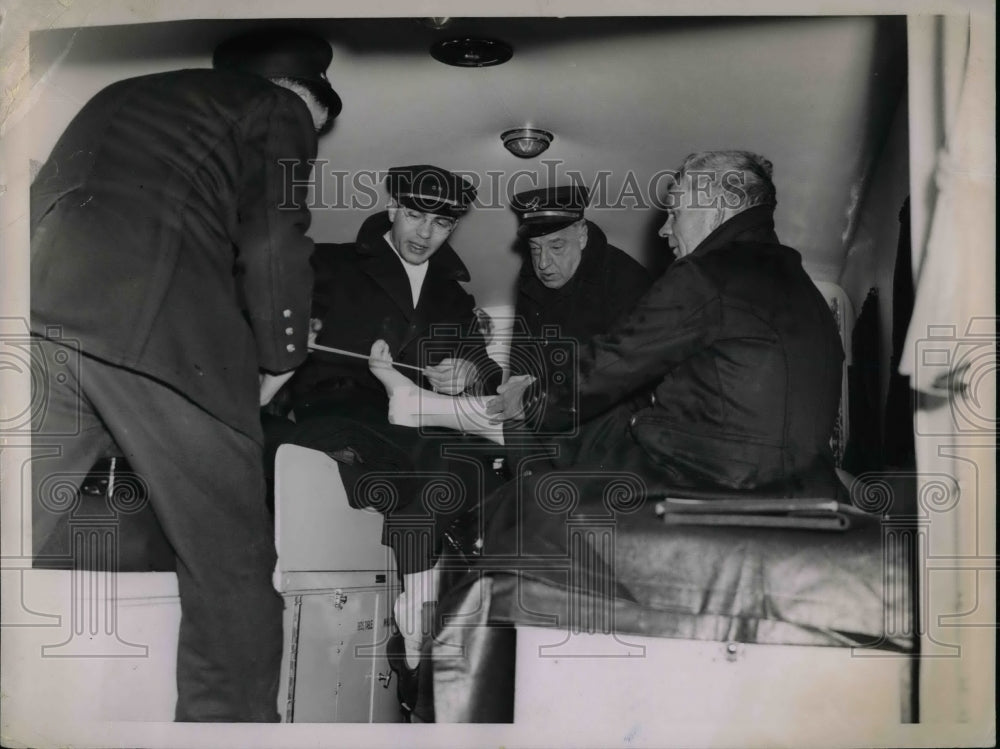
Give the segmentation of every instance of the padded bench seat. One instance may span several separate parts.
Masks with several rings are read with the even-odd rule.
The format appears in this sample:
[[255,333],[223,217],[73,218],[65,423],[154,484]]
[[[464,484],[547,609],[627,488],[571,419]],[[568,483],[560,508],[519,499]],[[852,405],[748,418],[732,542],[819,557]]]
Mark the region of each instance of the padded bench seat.
[[[910,527],[873,516],[859,521],[845,532],[716,526],[668,525],[657,519],[650,503],[642,511],[618,516],[604,529],[596,527],[579,529],[610,563],[619,596],[612,598],[610,588],[583,591],[573,584],[573,567],[587,566],[586,553],[568,563],[561,583],[557,560],[546,569],[474,571],[449,592],[439,608],[442,625],[433,643],[435,702],[440,704],[438,720],[501,720],[506,717],[483,699],[477,684],[510,682],[498,673],[513,666],[514,630],[545,628],[598,635],[590,646],[604,649],[591,655],[632,657],[648,650],[632,644],[654,638],[747,645],[858,648],[884,654],[909,655],[916,651]],[[493,691],[492,704],[504,704]]]
[[845,532],[792,529],[663,524],[651,510],[617,515],[610,524],[577,527],[610,565],[610,575],[620,587],[612,609],[602,613],[612,592],[591,586],[585,594],[573,588],[574,570],[588,565],[587,558],[528,560],[523,569],[491,569],[487,559],[479,572],[493,577],[489,620],[540,626],[566,626],[572,606],[579,614],[582,598],[590,599],[592,618],[583,628],[667,637],[756,643],[872,647],[908,652],[915,648],[911,565],[912,531],[906,524],[870,516],[857,521]]

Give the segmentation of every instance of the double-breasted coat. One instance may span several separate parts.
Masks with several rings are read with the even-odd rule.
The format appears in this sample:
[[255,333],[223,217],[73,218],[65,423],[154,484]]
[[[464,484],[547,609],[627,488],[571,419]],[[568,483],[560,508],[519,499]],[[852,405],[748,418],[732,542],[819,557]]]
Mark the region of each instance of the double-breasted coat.
[[195,69],[127,79],[105,88],[89,101],[60,139],[31,187],[31,328],[43,337],[57,325],[64,340],[77,342],[86,354],[156,379],[177,390],[222,421],[259,441],[258,369],[280,372],[294,368],[305,358],[310,305],[312,241],[305,235],[311,217],[300,192],[318,145],[309,111],[296,95],[254,75]]
[[[297,95],[255,75],[209,70],[185,70],[121,80],[96,94],[67,127],[31,187],[31,325],[39,357],[33,418],[32,525],[34,563],[39,566],[113,565],[113,570],[148,569],[151,560],[126,555],[157,520],[175,555],[182,615],[177,654],[178,721],[274,721],[281,650],[281,601],[270,581],[276,558],[262,472],[258,372],[294,369],[305,357],[310,307],[312,241],[305,235],[310,216],[300,193],[317,152],[316,134],[309,110]],[[109,497],[119,543],[107,550],[83,548],[73,525],[87,498],[59,503],[56,485],[77,487],[100,457],[125,456],[136,474],[118,477],[117,485],[137,492],[128,499]]]

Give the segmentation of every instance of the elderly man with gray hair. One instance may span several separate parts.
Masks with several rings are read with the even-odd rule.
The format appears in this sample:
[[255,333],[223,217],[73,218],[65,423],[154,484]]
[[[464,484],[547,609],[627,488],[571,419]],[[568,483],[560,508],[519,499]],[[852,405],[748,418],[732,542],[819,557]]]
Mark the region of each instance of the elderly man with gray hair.
[[[516,419],[534,411],[549,433],[569,432],[578,424],[579,434],[566,438],[555,468],[632,471],[650,486],[703,492],[766,492],[772,496],[815,496],[836,490],[836,479],[829,442],[838,409],[843,353],[836,325],[824,299],[802,267],[800,253],[780,243],[774,229],[775,192],[770,161],[747,151],[705,151],[687,156],[677,176],[667,220],[660,231],[678,258],[629,312],[609,331],[582,345],[576,381],[546,390],[518,379],[503,386],[487,409],[501,420]],[[651,386],[655,395],[636,409],[634,393]]]

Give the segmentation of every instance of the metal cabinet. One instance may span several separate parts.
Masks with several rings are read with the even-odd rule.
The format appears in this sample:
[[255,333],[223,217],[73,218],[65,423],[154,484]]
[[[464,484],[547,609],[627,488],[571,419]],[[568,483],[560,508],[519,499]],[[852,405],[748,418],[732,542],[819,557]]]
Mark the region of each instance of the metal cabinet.
[[[326,573],[326,584],[319,589],[285,592],[284,624],[285,639],[279,696],[279,709],[285,722],[392,722],[401,719],[395,687],[385,654],[385,645],[390,631],[389,604],[395,593],[384,584],[366,587],[333,587],[336,573]],[[361,582],[341,577],[340,583]]]
[[336,463],[322,452],[284,444],[277,453],[275,494],[277,563],[274,585],[284,598],[284,645],[279,692],[279,709],[285,722],[397,722],[403,719],[396,696],[396,685],[385,654],[391,625],[390,614],[398,589],[391,551],[381,545],[382,515],[349,507]]

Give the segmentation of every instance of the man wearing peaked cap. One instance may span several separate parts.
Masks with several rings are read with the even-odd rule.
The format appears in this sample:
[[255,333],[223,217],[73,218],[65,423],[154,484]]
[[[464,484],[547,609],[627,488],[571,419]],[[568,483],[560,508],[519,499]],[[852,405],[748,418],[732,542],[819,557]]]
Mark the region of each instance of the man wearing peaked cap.
[[399,205],[423,212],[448,216],[457,219],[465,215],[478,194],[471,181],[465,177],[431,165],[415,165],[390,168],[386,180],[387,189],[392,199]]
[[653,282],[649,273],[628,254],[609,243],[603,231],[584,216],[589,200],[589,190],[579,184],[530,190],[513,195],[510,204],[519,221],[518,234],[525,257],[517,280],[515,317],[522,328],[511,343],[511,375],[531,375],[548,382],[565,381],[574,362],[569,357],[558,367],[546,356],[545,371],[538,371],[543,363],[537,355],[537,345],[551,338],[553,331],[559,340],[581,344],[592,336],[607,331],[619,316],[630,309]]
[[[261,467],[263,436],[259,420],[260,373],[283,373],[300,365],[306,356],[313,243],[305,234],[311,219],[297,185],[305,182],[317,151],[317,131],[327,130],[341,103],[324,76],[330,57],[329,44],[310,35],[260,32],[222,44],[215,55],[216,69],[188,69],[122,80],[97,93],[69,124],[31,186],[31,310],[44,407],[34,413],[33,552],[36,566],[75,567],[99,556],[72,548],[71,512],[51,500],[52,476],[86,476],[98,458],[123,455],[148,489],[150,507],[119,517],[120,532],[140,534],[158,523],[175,553],[182,617],[178,649],[176,719],[180,721],[277,721],[276,696],[281,654],[282,604],[270,581],[276,559]],[[124,553],[117,561],[120,571],[162,569],[160,562]],[[144,550],[142,538],[131,537],[119,549]]]
[[583,185],[570,185],[558,187],[535,189],[515,194],[511,199],[511,208],[519,219],[518,235],[523,238],[543,236],[559,230],[584,218],[584,213],[589,203],[589,191]]
[[[316,342],[322,346],[367,354],[376,340],[385,340],[395,362],[424,368],[418,384],[449,395],[492,392],[499,383],[502,371],[488,356],[475,312],[474,299],[461,285],[470,280],[469,271],[448,241],[477,195],[471,180],[434,165],[414,165],[389,168],[385,183],[390,201],[387,209],[365,219],[354,243],[319,245],[313,262],[317,275],[312,314],[323,323]],[[436,599],[432,569],[440,546],[440,531],[470,503],[478,502],[481,484],[496,478],[491,469],[481,467],[484,451],[472,452],[465,460],[455,454],[466,444],[489,444],[450,431],[437,435],[387,423],[389,399],[383,384],[371,373],[366,361],[316,350],[286,386],[295,421],[269,421],[269,456],[284,441],[306,446],[335,455],[351,502],[356,506],[374,506],[379,498],[366,490],[362,477],[369,472],[401,475],[393,482],[399,505],[381,509],[387,516],[383,539],[394,551],[405,591],[395,607],[396,619],[405,640],[392,663],[399,673],[400,700],[411,710],[414,706],[412,669],[422,640],[421,609]],[[423,505],[432,476],[449,475],[462,482],[465,501],[447,511]],[[454,457],[445,457],[445,442]],[[420,535],[432,524],[428,537]]]
[[332,49],[326,41],[313,35],[294,31],[265,31],[253,32],[232,38],[219,45],[213,56],[213,67],[218,70],[249,73],[276,81],[291,82],[303,87],[325,111],[323,123],[318,129],[320,134],[327,132],[342,109],[341,99],[329,82],[326,72],[332,60]]

